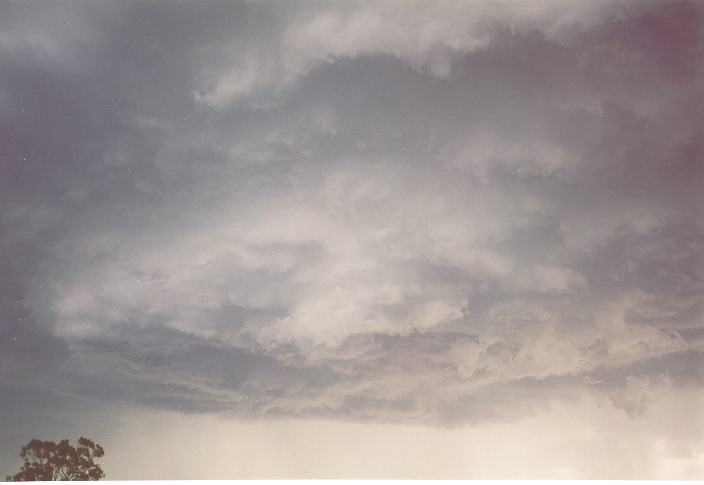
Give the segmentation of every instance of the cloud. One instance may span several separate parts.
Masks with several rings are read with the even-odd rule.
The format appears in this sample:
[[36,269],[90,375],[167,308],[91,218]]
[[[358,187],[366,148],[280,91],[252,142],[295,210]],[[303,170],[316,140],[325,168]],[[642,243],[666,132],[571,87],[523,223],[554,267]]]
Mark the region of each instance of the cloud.
[[[40,11],[31,4],[7,4],[1,14],[0,137],[0,293],[2,386],[17,395],[2,405],[14,413],[41,395],[62,395],[57,416],[71,415],[71,402],[256,418],[300,418],[455,426],[526,419],[580,394],[636,421],[647,418],[649,409],[667,405],[652,396],[700,392],[704,228],[701,217],[701,83],[695,62],[703,44],[696,32],[703,15],[698,4],[465,2],[461,3],[260,5],[223,2],[207,6],[112,4],[90,9],[79,3]],[[666,437],[663,448],[683,450],[675,435]]]
[[591,6],[569,7],[560,2],[543,1],[526,6],[518,2],[442,2],[431,5],[420,3],[404,5],[363,3],[354,8],[347,5],[310,5],[288,19],[278,38],[273,41],[259,44],[241,53],[233,63],[234,67],[224,67],[222,72],[212,74],[195,92],[196,100],[221,109],[242,97],[268,90],[279,91],[289,89],[317,67],[342,60],[363,57],[387,56],[400,60],[418,72],[442,79],[451,75],[454,62],[465,55],[488,47],[497,28],[509,28],[517,32],[535,30],[561,40],[594,23],[609,13],[613,15],[625,8],[595,1]]

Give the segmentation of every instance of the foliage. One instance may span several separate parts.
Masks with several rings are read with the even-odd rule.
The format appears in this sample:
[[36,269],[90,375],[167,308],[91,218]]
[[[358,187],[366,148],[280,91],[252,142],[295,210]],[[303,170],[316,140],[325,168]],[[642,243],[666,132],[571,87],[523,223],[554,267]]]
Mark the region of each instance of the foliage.
[[20,456],[24,461],[22,468],[16,475],[6,477],[8,481],[41,481],[64,480],[99,480],[105,476],[101,467],[94,460],[103,456],[104,449],[87,438],[81,437],[76,447],[70,445],[68,439],[62,440],[58,443],[33,439],[21,449]]

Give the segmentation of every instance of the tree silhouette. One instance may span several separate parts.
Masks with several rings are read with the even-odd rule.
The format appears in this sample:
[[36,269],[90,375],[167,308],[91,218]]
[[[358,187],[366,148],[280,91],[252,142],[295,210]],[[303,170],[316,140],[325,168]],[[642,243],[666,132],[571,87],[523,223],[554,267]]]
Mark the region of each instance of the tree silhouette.
[[99,480],[105,476],[101,467],[94,460],[103,456],[104,452],[103,448],[86,438],[82,437],[78,439],[78,444],[75,448],[69,444],[69,439],[62,440],[58,443],[33,439],[21,449],[20,456],[24,461],[22,468],[17,474],[7,477],[7,481],[37,481],[68,480]]

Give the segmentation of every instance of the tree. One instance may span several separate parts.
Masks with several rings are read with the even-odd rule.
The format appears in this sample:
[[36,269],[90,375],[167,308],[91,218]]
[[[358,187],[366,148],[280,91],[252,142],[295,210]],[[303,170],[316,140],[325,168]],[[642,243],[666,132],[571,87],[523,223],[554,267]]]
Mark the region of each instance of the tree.
[[75,448],[69,444],[69,439],[62,440],[58,443],[33,439],[21,449],[20,456],[24,461],[22,468],[17,474],[7,477],[7,481],[41,481],[64,480],[101,480],[105,475],[99,464],[95,463],[95,459],[104,456],[104,449],[87,438],[82,437],[78,439],[78,444]]

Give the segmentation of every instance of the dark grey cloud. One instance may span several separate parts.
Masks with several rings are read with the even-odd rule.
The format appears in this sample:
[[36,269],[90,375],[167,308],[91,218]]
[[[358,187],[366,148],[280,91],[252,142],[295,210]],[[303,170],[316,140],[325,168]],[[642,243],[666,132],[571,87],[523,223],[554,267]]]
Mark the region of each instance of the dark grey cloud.
[[704,223],[702,219],[703,8],[698,2],[523,2],[271,4],[223,2],[4,2],[0,7],[0,353],[1,413],[14,417],[4,446],[37,429],[34,416],[52,416],[52,426],[81,409],[127,406],[256,417],[309,417],[448,425],[517,419],[583,394],[600,396],[635,419],[646,414],[650,402],[665,391],[701,392]]

